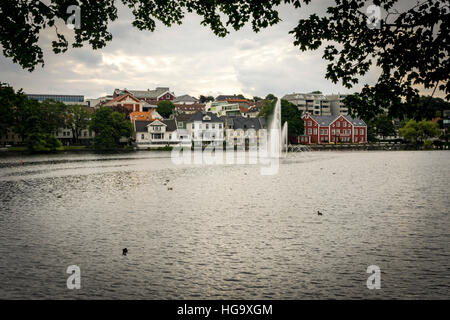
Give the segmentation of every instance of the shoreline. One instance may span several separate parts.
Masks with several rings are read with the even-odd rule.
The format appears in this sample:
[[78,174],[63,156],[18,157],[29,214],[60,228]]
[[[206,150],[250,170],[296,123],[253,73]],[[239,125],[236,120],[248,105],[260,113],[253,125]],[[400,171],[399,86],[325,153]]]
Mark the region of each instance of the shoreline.
[[[418,149],[410,145],[384,145],[368,144],[366,145],[304,145],[307,150],[302,152],[333,151],[445,151],[450,149],[436,148],[430,149],[420,148]],[[21,156],[50,155],[73,154],[125,154],[129,153],[129,154],[145,152],[171,152],[171,150],[149,149],[131,149],[104,151],[96,151],[93,149],[77,149],[63,150],[45,153],[32,153],[26,150],[11,150],[0,149],[0,157]],[[289,153],[298,153],[298,151],[289,151]]]

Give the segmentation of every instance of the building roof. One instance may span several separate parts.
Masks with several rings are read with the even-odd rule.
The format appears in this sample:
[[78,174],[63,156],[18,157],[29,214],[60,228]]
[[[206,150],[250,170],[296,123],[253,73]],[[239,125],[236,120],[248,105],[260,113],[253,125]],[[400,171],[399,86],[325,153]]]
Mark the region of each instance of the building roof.
[[129,115],[131,120],[134,121],[150,121],[154,120],[151,113],[153,111],[151,110],[147,111],[149,112],[133,112]]
[[[337,119],[341,116],[341,115],[334,115],[321,116],[313,115],[309,113],[307,113],[311,119],[312,119],[317,122],[320,126],[328,126]],[[362,120],[358,118],[353,118],[347,115],[343,115],[342,116],[355,126],[366,126],[366,123]]]
[[148,131],[147,126],[154,121],[150,121],[144,120],[146,121],[137,121],[134,123],[135,127],[135,131],[138,132],[146,132]]
[[191,119],[192,115],[193,114],[183,114],[185,113],[177,115],[175,117],[175,121],[178,122],[187,122]]
[[127,98],[128,97],[133,100],[139,103],[143,103],[138,98],[129,93],[125,93],[125,94],[118,96],[117,96],[103,105],[107,106],[114,106],[115,104],[116,103],[121,101]]
[[241,113],[246,113],[250,110],[249,109],[248,107],[244,107],[240,106],[239,108]]
[[337,117],[338,116],[329,115],[323,116],[311,115],[310,113],[310,117],[314,120],[321,126],[329,126]]
[[344,119],[345,118],[349,121],[355,126],[367,126],[365,122],[361,119],[357,118],[352,118],[351,116],[347,115],[343,115]]
[[135,97],[139,99],[156,99],[163,94],[168,91],[170,91],[168,87],[158,87],[153,90],[148,89],[146,90],[131,90],[125,89],[121,90],[119,89],[115,89],[114,93],[117,95],[122,95],[127,92],[132,94]]
[[175,108],[179,111],[185,112],[194,111],[204,111],[205,109],[205,104],[193,103],[195,104],[175,104]]
[[215,101],[222,101],[230,99],[241,99],[236,95],[220,95],[216,97]]
[[147,126],[154,122],[154,121],[158,121],[161,122],[166,125],[166,132],[169,132],[176,131],[176,124],[175,120],[171,119],[172,120],[161,120],[155,119],[157,120],[149,121],[136,121],[135,124],[135,131],[138,132],[146,132],[148,131]]
[[234,130],[241,129],[245,130],[252,129],[258,130],[262,129],[266,127],[266,123],[264,118],[255,118],[235,117],[227,117],[226,119],[228,126],[231,126]]
[[224,100],[230,103],[245,103],[249,104],[249,101],[246,99],[241,99],[238,98],[234,99],[226,99]]
[[159,120],[162,122],[166,125],[166,131],[170,132],[175,131],[177,130],[176,121],[173,119],[170,119],[166,120]]
[[[223,120],[217,117],[214,113],[210,112],[206,112],[205,111],[201,112],[197,112],[193,115],[192,116],[188,122],[200,121],[205,122],[219,122],[223,123]],[[204,116],[207,116],[205,115],[209,116],[210,120],[204,120]]]
[[186,94],[187,95],[183,95],[176,97],[173,101],[174,103],[185,102],[191,102],[195,103],[199,100],[191,96]]

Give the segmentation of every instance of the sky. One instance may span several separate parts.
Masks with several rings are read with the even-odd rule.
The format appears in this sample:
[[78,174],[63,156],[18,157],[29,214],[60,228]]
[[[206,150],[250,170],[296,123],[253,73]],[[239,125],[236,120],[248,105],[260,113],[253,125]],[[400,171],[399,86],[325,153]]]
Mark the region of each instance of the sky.
[[[303,93],[318,90],[326,94],[337,93],[352,93],[360,90],[364,84],[375,84],[379,72],[374,68],[367,74],[351,89],[344,88],[340,83],[335,84],[325,78],[327,62],[322,59],[323,50],[303,52],[293,45],[294,37],[289,33],[297,24],[299,19],[308,17],[313,12],[322,13],[330,1],[319,1],[297,10],[290,5],[283,5],[278,8],[282,22],[256,33],[248,26],[238,31],[231,29],[231,33],[224,38],[219,38],[207,27],[200,25],[201,18],[195,14],[185,16],[182,25],[166,27],[158,23],[155,32],[141,31],[131,25],[133,17],[129,9],[122,6],[118,7],[118,19],[110,24],[109,29],[113,36],[113,40],[100,50],[94,50],[87,44],[82,48],[71,48],[65,53],[56,55],[51,50],[51,41],[54,37],[54,30],[44,30],[41,34],[40,44],[44,51],[45,67],[38,66],[30,73],[0,54],[0,70],[2,82],[7,82],[16,89],[22,88],[26,93],[69,94],[83,95],[87,98],[95,98],[112,93],[115,88],[137,90],[153,89],[158,86],[167,87],[177,95],[189,94],[197,97],[201,94],[216,96],[220,94],[243,94],[247,97],[257,96],[264,97],[269,93],[279,96],[295,92]],[[71,31],[68,29],[64,31],[69,35]]]

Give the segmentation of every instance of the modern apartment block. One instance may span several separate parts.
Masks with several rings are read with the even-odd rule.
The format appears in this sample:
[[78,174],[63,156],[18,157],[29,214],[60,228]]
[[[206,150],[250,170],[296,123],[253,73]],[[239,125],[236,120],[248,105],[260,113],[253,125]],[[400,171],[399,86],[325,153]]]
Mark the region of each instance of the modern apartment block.
[[294,93],[290,94],[287,94],[281,98],[286,100],[296,105],[300,111],[304,114],[308,112],[314,115],[331,115],[331,111],[330,102],[323,94],[309,93]]
[[336,116],[340,114],[344,115],[348,115],[348,108],[344,105],[343,101],[347,95],[343,94],[338,94],[334,95],[327,95],[326,97],[328,100],[330,104],[331,110],[331,114]]

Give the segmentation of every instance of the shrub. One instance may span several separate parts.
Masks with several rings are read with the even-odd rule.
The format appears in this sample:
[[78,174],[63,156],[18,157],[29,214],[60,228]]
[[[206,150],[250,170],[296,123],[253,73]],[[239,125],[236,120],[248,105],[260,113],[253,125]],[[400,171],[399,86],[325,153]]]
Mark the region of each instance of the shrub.
[[37,133],[29,135],[25,140],[26,148],[31,152],[36,153],[56,152],[55,151],[63,149],[61,142],[57,138],[52,135],[48,134]]

